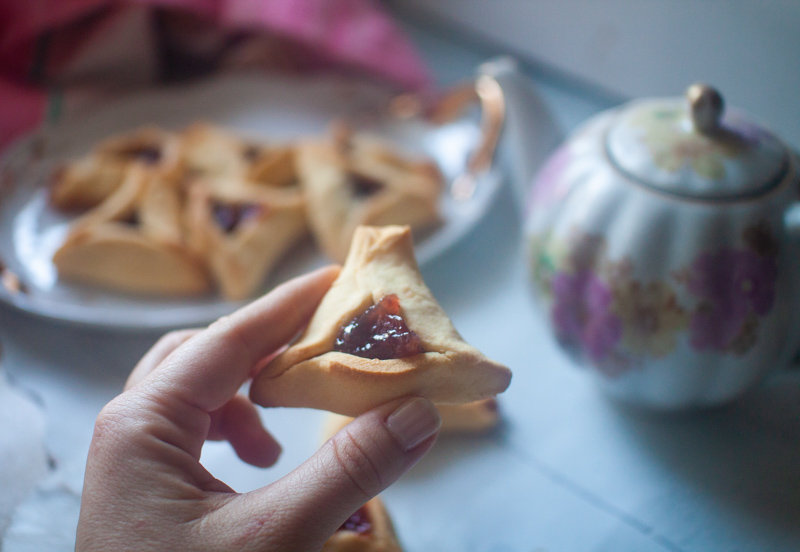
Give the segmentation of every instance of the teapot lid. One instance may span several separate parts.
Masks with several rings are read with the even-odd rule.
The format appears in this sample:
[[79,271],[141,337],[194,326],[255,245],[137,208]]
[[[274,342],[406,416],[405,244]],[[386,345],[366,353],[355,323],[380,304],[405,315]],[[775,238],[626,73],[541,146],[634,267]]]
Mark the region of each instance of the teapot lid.
[[621,171],[638,182],[665,192],[698,199],[734,199],[758,195],[772,188],[782,180],[788,168],[788,153],[780,141],[766,130],[738,113],[723,116],[723,99],[716,90],[708,86],[696,84],[688,88],[685,102],[679,98],[636,101],[621,111],[608,130],[605,147],[611,162]]

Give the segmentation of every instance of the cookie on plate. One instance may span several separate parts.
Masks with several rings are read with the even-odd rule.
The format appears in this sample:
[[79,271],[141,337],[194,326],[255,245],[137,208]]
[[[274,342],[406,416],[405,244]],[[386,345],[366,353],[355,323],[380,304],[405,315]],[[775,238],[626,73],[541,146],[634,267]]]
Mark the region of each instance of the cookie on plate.
[[245,178],[251,163],[252,145],[244,142],[238,137],[216,126],[206,123],[196,123],[186,128],[180,135],[181,157],[185,179],[222,177],[227,178]]
[[290,188],[299,185],[299,177],[297,171],[295,150],[292,146],[280,145],[271,146],[261,145],[251,145],[246,151],[246,155],[250,161],[247,173],[247,179],[256,183],[277,188]]
[[141,167],[133,167],[119,188],[100,204],[75,221],[64,242],[54,255],[53,261],[59,275],[63,279],[136,294],[182,296],[203,294],[210,289],[210,281],[202,262],[185,249],[182,220],[181,193],[176,183],[158,178]]
[[186,181],[191,182],[197,179],[214,179],[241,180],[277,188],[286,188],[298,185],[298,178],[295,162],[295,152],[293,147],[288,145],[274,145],[247,140],[208,123],[195,123],[181,133],[182,165]]
[[161,173],[172,177],[179,169],[179,146],[177,137],[173,134],[155,127],[144,127],[132,132],[110,138],[100,143],[86,156],[64,164],[54,173],[50,193],[50,200],[54,207],[63,210],[84,210],[97,206],[117,190],[124,180],[133,165],[153,173]]
[[499,425],[500,415],[497,398],[492,397],[482,400],[465,404],[452,405],[444,404],[437,406],[442,418],[442,427],[441,431],[445,434],[469,434],[473,435],[487,433]]
[[341,262],[345,259],[354,231],[360,225],[382,226],[395,224],[408,225],[416,231],[437,224],[440,219],[439,206],[443,183],[441,173],[433,163],[406,158],[382,143],[340,127],[329,140],[300,144],[297,151],[297,170],[308,199],[308,213],[311,230],[321,250],[334,261]]
[[250,399],[263,406],[312,407],[353,417],[395,398],[412,395],[424,396],[437,404],[467,403],[488,398],[506,390],[512,375],[508,368],[488,358],[463,340],[422,280],[413,253],[413,244],[409,226],[358,227],[345,264],[339,276],[323,299],[302,336],[261,371],[251,385]]
[[189,249],[205,260],[222,294],[226,299],[239,300],[252,296],[263,283],[267,275],[282,256],[307,233],[304,198],[298,189],[272,189],[241,181],[200,181],[190,187],[186,215]]
[[326,542],[322,548],[322,552],[403,552],[386,509],[380,498],[375,497],[354,513]]

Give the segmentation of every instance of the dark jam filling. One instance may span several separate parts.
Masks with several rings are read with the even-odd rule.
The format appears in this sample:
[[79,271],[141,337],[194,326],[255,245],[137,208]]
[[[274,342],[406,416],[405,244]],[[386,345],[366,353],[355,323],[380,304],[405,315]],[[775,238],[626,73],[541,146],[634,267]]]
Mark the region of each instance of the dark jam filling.
[[252,162],[256,161],[261,153],[261,147],[254,145],[250,145],[245,147],[242,151],[242,155],[244,159],[248,162]]
[[219,227],[226,233],[231,233],[244,221],[260,214],[262,210],[262,206],[245,203],[239,204],[219,203],[212,204],[212,211],[214,219]]
[[140,146],[138,147],[131,148],[121,152],[124,156],[143,162],[144,164],[151,165],[157,164],[161,159],[161,149],[157,146]]
[[334,351],[346,353],[365,358],[382,360],[403,358],[419,354],[424,352],[419,336],[408,328],[400,314],[400,305],[397,295],[392,294],[384,297],[375,305],[370,307],[362,314],[352,320],[339,330],[334,347]]
[[355,173],[350,173],[348,176],[348,181],[354,195],[358,198],[367,198],[379,192],[383,189],[383,184],[378,180]]
[[370,520],[365,507],[362,507],[353,514],[348,519],[339,529],[339,531],[351,531],[360,534],[365,534],[370,532],[372,527]]
[[120,223],[135,227],[140,224],[140,220],[137,212],[133,212],[129,213],[124,217],[119,220]]

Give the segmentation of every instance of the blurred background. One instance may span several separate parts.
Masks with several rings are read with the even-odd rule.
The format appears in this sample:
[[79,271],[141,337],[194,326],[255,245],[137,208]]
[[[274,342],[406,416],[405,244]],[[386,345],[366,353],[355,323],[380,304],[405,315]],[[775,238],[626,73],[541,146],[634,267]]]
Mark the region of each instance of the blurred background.
[[800,89],[800,4],[791,0],[769,0],[757,3],[743,2],[675,0],[571,0],[555,1],[504,0],[489,2],[478,0],[388,0],[389,7],[419,23],[441,31],[445,29],[460,39],[513,53],[536,64],[540,68],[603,93],[616,95],[621,98],[678,95],[690,83],[702,81],[723,90],[729,103],[754,114],[796,146],[800,143],[800,109],[789,91]]

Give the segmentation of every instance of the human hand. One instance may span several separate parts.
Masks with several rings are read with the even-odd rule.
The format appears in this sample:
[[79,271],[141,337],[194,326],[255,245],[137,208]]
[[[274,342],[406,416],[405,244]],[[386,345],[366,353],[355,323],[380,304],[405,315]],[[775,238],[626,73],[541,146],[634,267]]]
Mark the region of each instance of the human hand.
[[241,385],[305,325],[339,271],[329,267],[286,283],[253,303],[203,330],[176,332],[163,337],[133,370],[123,393],[109,403],[98,416],[88,457],[75,550],[188,550],[295,551],[317,550],[360,506],[394,482],[433,446],[441,420],[435,407],[426,399],[416,398],[395,401],[360,416],[320,448],[310,459],[279,481],[241,495],[210,474],[198,461],[206,438],[227,439],[245,462],[264,467],[274,464],[280,452],[280,447],[262,426],[257,411],[247,398],[237,393]]

